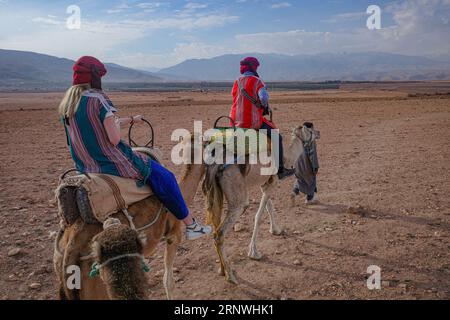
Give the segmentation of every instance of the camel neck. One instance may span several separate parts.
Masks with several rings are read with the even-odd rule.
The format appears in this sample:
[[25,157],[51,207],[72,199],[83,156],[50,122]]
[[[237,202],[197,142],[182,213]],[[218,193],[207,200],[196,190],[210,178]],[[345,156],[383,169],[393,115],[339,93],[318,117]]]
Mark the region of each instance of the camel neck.
[[194,199],[199,185],[202,178],[204,174],[204,165],[195,165],[189,164],[191,165],[186,165],[185,171],[180,183],[180,188],[184,198],[187,204],[190,205]]

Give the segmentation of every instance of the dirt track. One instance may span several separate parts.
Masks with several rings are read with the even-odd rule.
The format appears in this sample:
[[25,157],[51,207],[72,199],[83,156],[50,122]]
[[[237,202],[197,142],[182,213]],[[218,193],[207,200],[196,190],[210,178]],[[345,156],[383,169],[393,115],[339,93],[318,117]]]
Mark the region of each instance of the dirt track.
[[[265,255],[262,261],[251,261],[246,256],[254,216],[260,196],[259,190],[251,190],[252,206],[239,221],[246,229],[240,232],[231,231],[226,241],[226,247],[240,281],[237,286],[226,283],[217,273],[218,264],[211,238],[183,244],[175,261],[177,282],[175,298],[207,299],[450,299],[450,95],[407,97],[418,88],[378,89],[347,87],[339,91],[315,92],[276,92],[272,94],[272,105],[276,110],[276,120],[288,141],[290,129],[306,120],[314,121],[322,136],[318,146],[321,168],[318,179],[320,206],[304,207],[303,199],[297,198],[297,207],[292,211],[286,205],[293,181],[282,182],[279,187],[279,198],[274,201],[278,220],[285,230],[282,236],[272,236],[268,231],[268,216],[264,219],[258,247]],[[57,119],[55,108],[63,94],[4,94],[0,95],[0,224],[0,299],[54,299],[56,295],[51,261],[53,236],[58,227],[56,209],[51,201],[58,176],[72,165],[65,143],[64,133]],[[193,120],[202,120],[210,126],[216,117],[228,113],[229,97],[227,93],[111,93],[110,97],[120,109],[122,115],[143,114],[155,125],[156,143],[163,152],[168,163],[171,148],[170,133],[176,128],[193,129]],[[154,299],[165,298],[162,283],[162,249],[151,260],[150,282]],[[366,286],[366,270],[369,265],[379,265],[382,270],[382,289],[370,291]],[[203,218],[203,197],[199,191],[192,210]],[[347,208],[360,205],[366,209],[363,215],[351,213]],[[17,255],[7,256],[13,248],[21,248]],[[182,169],[167,164],[178,175]],[[144,138],[144,129],[139,129],[137,136]]]

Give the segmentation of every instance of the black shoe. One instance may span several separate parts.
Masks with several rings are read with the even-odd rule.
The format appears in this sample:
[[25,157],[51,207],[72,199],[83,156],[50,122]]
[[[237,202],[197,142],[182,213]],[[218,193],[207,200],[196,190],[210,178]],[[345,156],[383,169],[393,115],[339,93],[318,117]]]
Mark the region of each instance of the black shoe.
[[282,167],[284,168],[280,168],[277,175],[280,181],[281,180],[282,180],[293,175],[294,175],[295,171],[294,169],[289,169]]

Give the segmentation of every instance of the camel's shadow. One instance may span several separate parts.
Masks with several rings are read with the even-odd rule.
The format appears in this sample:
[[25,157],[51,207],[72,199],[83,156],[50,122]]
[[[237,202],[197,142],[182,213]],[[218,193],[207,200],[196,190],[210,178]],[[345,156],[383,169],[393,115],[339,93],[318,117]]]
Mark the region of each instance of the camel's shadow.
[[[373,220],[395,220],[403,222],[411,223],[423,226],[430,226],[442,228],[444,230],[450,230],[450,224],[438,218],[425,217],[408,215],[400,213],[371,209],[366,209],[363,215],[359,215],[360,217]],[[313,212],[331,215],[340,215],[349,214],[348,211],[349,206],[338,204],[334,204],[323,202],[318,202],[317,204],[309,206],[301,206],[289,207],[290,210],[297,210],[301,209],[300,214],[304,214],[309,212]]]

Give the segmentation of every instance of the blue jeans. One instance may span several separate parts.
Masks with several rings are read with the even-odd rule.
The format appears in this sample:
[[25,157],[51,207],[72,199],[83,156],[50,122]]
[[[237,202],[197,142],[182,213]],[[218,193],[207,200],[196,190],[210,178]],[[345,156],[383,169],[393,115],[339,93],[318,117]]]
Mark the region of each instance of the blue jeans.
[[174,174],[155,161],[151,161],[151,165],[152,171],[146,182],[152,189],[153,192],[158,199],[177,219],[182,220],[186,218],[189,214],[189,209],[188,209]]

